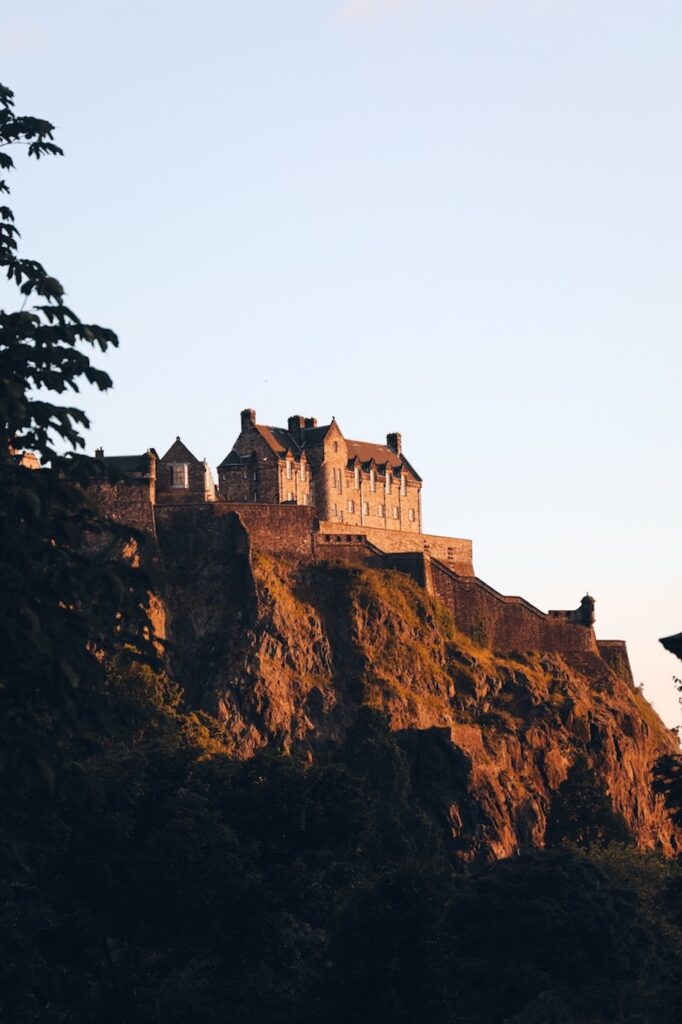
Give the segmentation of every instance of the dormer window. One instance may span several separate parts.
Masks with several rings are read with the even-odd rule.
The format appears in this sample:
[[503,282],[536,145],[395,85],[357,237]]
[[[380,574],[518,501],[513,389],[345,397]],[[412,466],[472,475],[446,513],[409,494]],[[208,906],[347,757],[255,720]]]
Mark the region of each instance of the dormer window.
[[179,463],[173,463],[169,465],[169,484],[172,489],[188,489],[189,483],[188,479],[189,475],[188,471],[189,467],[187,463],[177,464]]
[[404,472],[401,475],[401,479],[400,492],[402,496],[406,496],[407,490],[407,478]]
[[300,467],[300,479],[303,483],[304,482],[306,481],[306,467],[303,463]]
[[360,471],[359,467],[354,467],[354,485],[356,490],[360,490]]
[[292,479],[292,467],[291,460],[287,459],[286,462],[286,479]]
[[390,470],[387,470],[386,474],[385,485],[385,490],[387,494],[391,494],[392,484],[392,475]]
[[370,491],[375,493],[376,489],[376,473],[374,469],[371,469],[369,474],[370,480]]

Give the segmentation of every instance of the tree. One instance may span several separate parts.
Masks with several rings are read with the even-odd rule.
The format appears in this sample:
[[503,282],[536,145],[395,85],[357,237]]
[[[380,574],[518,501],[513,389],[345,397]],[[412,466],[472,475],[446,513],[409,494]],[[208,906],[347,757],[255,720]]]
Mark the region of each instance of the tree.
[[[19,256],[19,235],[11,208],[3,204],[0,208],[0,265],[23,299],[17,311],[0,310],[0,577],[3,589],[0,634],[0,761],[7,799],[54,784],[56,763],[55,734],[62,731],[76,732],[84,718],[96,712],[105,654],[115,646],[140,654],[149,654],[147,621],[142,609],[146,592],[145,576],[115,559],[94,559],[83,539],[99,531],[116,529],[98,518],[84,487],[102,469],[76,452],[83,448],[88,419],[81,409],[52,400],[88,382],[103,390],[111,386],[110,376],[90,363],[88,347],[104,352],[118,341],[112,330],[84,322],[66,305],[64,288],[39,262]],[[25,146],[29,157],[58,156],[63,152],[53,141],[54,127],[47,120],[15,114],[13,91],[0,85],[0,174],[12,171],[15,165],[10,150]],[[6,179],[0,180],[0,194],[10,194]]]
[[594,844],[627,843],[632,841],[631,834],[623,817],[614,811],[604,783],[584,757],[579,757],[569,770],[566,778],[554,796],[547,821],[546,846],[555,847],[566,843],[582,847],[588,847]]

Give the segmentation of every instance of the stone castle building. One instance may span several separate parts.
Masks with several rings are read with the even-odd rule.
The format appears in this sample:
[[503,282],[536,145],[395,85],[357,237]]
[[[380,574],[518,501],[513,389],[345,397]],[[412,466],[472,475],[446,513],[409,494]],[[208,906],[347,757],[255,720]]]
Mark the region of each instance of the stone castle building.
[[334,418],[328,425],[318,426],[317,419],[298,416],[289,417],[286,429],[257,424],[255,410],[247,409],[241,413],[241,431],[232,450],[218,467],[220,497],[229,502],[283,503],[316,506],[320,519],[334,523],[416,533],[421,533],[421,479],[402,453],[402,442],[400,433],[388,433],[385,445],[346,439]]
[[385,445],[346,439],[335,419],[320,427],[315,419],[291,416],[286,428],[260,425],[252,408],[241,412],[241,430],[233,446],[219,466],[217,487],[206,460],[199,460],[178,437],[161,458],[153,447],[138,456],[106,456],[101,448],[95,453],[113,472],[113,477],[95,486],[101,511],[148,534],[153,541],[168,531],[191,546],[222,545],[241,530],[251,551],[294,560],[301,565],[333,561],[400,571],[410,575],[449,610],[455,627],[498,651],[551,651],[600,657],[631,683],[632,679],[624,642],[597,640],[594,631],[594,600],[586,594],[576,610],[543,612],[521,597],[503,595],[475,576],[471,540],[426,534],[422,530],[421,497],[422,479],[402,452],[401,434],[388,433]]

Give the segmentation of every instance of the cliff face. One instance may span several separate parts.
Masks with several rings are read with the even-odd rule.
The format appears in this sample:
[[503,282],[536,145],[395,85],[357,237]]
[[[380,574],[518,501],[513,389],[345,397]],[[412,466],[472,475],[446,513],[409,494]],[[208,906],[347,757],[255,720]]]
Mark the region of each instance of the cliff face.
[[462,859],[501,857],[544,844],[547,817],[570,767],[583,755],[605,782],[614,810],[623,816],[640,847],[676,851],[678,840],[659,799],[652,797],[650,771],[657,756],[678,750],[677,742],[639,692],[595,655],[548,656],[534,651],[499,657],[455,631],[448,613],[405,575],[338,565],[297,566],[250,553],[247,536],[236,518],[218,533],[200,538],[169,526],[159,532],[161,572],[159,621],[164,620],[169,642],[169,669],[186,690],[190,702],[216,714],[224,724],[227,741],[236,756],[248,757],[265,745],[313,757],[328,744],[340,741],[361,704],[382,708],[409,756],[415,786],[434,817],[447,831],[452,849]]

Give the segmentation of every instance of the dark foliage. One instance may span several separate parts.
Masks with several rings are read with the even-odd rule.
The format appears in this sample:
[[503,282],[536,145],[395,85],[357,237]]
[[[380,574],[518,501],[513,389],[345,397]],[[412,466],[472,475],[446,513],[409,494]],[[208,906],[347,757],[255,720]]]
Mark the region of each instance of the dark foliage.
[[441,838],[417,808],[406,758],[378,714],[364,710],[344,747],[312,766],[267,753],[243,763],[227,758],[211,719],[183,711],[177,688],[149,668],[118,665],[107,674],[108,730],[93,729],[88,746],[65,740],[56,799],[25,804],[26,873],[9,881],[2,892],[4,949],[0,950],[0,1005],[5,1018],[19,1024],[95,1021],[310,1024],[427,1022],[501,1024],[506,1021],[673,1022],[675,1018],[679,932],[667,917],[661,894],[675,867],[615,846],[596,855],[566,849],[457,873],[445,857]]
[[546,842],[548,846],[553,847],[569,844],[584,848],[600,844],[631,842],[630,832],[624,818],[614,811],[603,781],[584,757],[579,757],[570,769],[565,779],[554,796],[547,823]]
[[[102,351],[118,342],[112,330],[85,323],[65,304],[63,287],[37,261],[19,257],[17,228],[10,207],[0,205],[0,265],[18,289],[22,305],[18,311],[0,310],[0,578],[2,582],[2,614],[0,620],[0,826],[6,854],[17,842],[11,807],[19,791],[53,787],[58,766],[57,736],[66,730],[76,734],[102,708],[98,697],[103,681],[101,654],[116,648],[149,655],[143,606],[146,596],[146,580],[118,558],[117,527],[100,521],[87,500],[84,486],[101,471],[92,460],[60,454],[60,446],[74,451],[85,446],[81,430],[89,424],[82,411],[50,400],[89,382],[103,390],[112,384],[107,374],[92,365],[85,349],[92,346]],[[24,145],[31,157],[60,154],[50,122],[15,114],[12,91],[0,85],[0,174],[15,167],[9,150]],[[108,542],[100,545],[101,557],[94,559],[84,540],[104,531]],[[44,468],[28,468],[26,453]],[[9,193],[7,180],[0,180],[0,193]]]

